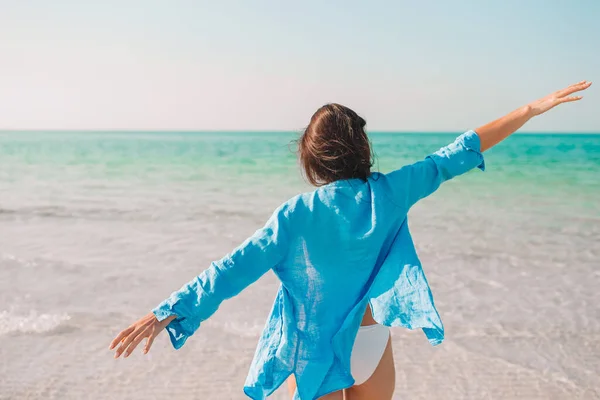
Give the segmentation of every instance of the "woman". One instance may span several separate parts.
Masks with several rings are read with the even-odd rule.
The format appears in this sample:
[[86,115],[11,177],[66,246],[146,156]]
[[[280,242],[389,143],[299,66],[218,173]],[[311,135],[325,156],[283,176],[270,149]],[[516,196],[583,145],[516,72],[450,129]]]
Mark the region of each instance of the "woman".
[[580,100],[574,93],[587,89],[592,83],[583,81],[524,106],[501,118],[460,136],[452,143],[421,161],[387,174],[373,173],[371,148],[365,130],[365,121],[350,109],[336,104],[325,105],[315,113],[299,142],[299,156],[307,179],[318,188],[314,191],[296,196],[279,207],[264,226],[226,257],[217,261],[148,314],[117,335],[109,347],[117,347],[115,358],[124,353],[126,357],[147,337],[144,353],[149,351],[156,336],[166,327],[175,348],[180,348],[205,320],[213,314],[223,300],[234,296],[271,269],[282,282],[255,354],[243,391],[252,399],[264,399],[286,381],[294,399],[358,400],[391,399],[394,388],[394,366],[389,331],[390,326],[421,328],[433,346],[442,342],[444,331],[408,229],[407,214],[412,205],[436,190],[441,183],[476,167],[484,169],[482,153],[512,134],[534,116],[539,115],[562,103]]

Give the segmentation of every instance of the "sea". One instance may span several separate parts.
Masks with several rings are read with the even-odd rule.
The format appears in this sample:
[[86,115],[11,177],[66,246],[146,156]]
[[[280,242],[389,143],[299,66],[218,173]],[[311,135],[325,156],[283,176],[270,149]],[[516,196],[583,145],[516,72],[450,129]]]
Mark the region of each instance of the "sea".
[[[296,132],[0,132],[0,399],[244,399],[242,387],[259,337],[279,283],[271,272],[233,299],[227,300],[180,350],[173,350],[165,334],[158,337],[150,353],[116,360],[107,348],[114,336],[259,228],[277,206],[298,193],[312,190],[301,175],[295,151]],[[600,134],[517,134],[485,153],[486,172],[475,170],[450,181],[410,210],[409,224],[446,330],[446,341],[432,348],[421,332],[392,328],[396,373],[395,399],[600,399]],[[418,160],[454,140],[457,133],[385,133],[370,133],[376,156],[374,169],[385,173]],[[272,399],[289,399],[285,386],[272,395]]]

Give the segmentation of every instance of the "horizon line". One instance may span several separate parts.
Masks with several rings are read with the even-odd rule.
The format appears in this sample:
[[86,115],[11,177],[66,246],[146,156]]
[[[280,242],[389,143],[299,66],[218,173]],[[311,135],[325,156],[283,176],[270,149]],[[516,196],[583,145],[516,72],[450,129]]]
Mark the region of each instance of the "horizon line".
[[[242,129],[181,129],[183,130],[154,129],[88,129],[9,129],[0,128],[0,133],[97,133],[154,133],[158,134],[175,133],[269,133],[273,134],[290,133],[300,133],[303,129],[298,130],[284,129],[267,129],[263,130],[257,129],[250,129],[246,130]],[[367,133],[380,134],[458,134],[466,131],[462,130],[448,130],[444,131],[430,130],[367,130]],[[518,130],[514,134],[527,134],[578,135],[600,135],[600,131],[548,131]]]

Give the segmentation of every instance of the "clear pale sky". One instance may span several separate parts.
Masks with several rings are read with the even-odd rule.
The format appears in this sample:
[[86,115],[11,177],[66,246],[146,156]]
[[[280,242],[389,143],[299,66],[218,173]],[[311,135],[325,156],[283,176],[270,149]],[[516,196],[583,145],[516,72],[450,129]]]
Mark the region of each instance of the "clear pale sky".
[[546,93],[579,80],[597,81],[579,104],[567,104],[527,125],[526,131],[600,131],[600,0],[393,1],[271,1],[249,0],[178,1],[77,0],[69,1],[0,0],[0,129],[297,130],[306,125],[313,112],[322,104],[336,101],[352,108],[367,119],[369,130],[428,131],[459,131],[476,127]]

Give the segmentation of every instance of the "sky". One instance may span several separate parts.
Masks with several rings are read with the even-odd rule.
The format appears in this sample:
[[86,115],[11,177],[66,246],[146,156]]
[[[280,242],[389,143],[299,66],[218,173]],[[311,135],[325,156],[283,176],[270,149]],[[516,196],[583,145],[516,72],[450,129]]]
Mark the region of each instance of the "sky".
[[530,122],[523,131],[600,132],[600,0],[495,0],[363,1],[161,0],[72,0],[0,0],[0,129],[181,130],[299,130],[307,125],[313,112],[324,103],[335,102],[349,106],[365,118],[370,131],[459,131],[475,128],[547,93],[581,80],[598,81],[578,104],[566,104]]

